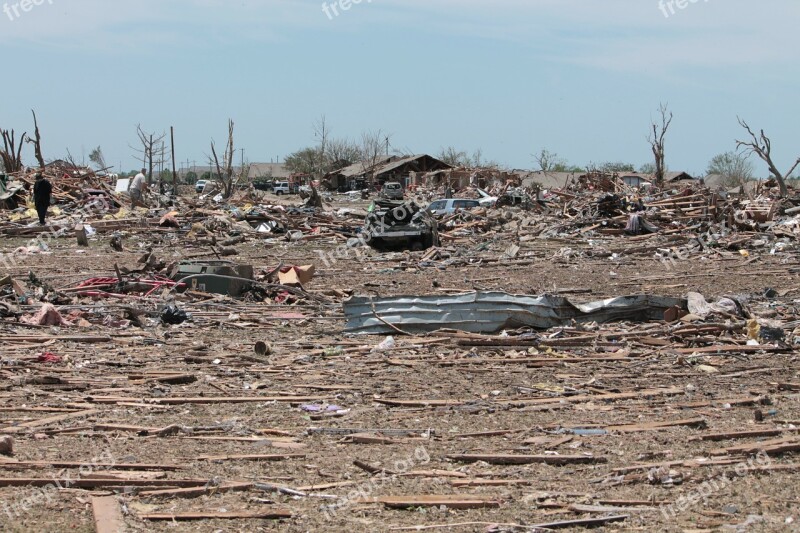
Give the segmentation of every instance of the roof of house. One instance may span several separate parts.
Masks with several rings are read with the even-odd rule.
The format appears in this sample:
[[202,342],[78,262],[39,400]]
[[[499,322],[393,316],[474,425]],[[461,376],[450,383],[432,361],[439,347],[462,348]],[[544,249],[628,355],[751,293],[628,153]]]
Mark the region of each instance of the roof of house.
[[511,173],[517,175],[521,178],[523,186],[530,186],[536,184],[546,189],[554,189],[563,188],[572,182],[576,182],[580,174],[569,172],[549,172],[535,171],[515,170]]
[[665,181],[671,182],[675,181],[692,180],[696,179],[686,172],[665,172],[664,177]]
[[[406,165],[412,164],[423,159],[430,159],[429,163],[438,169],[451,168],[449,165],[433,157],[426,154],[418,154],[420,155],[398,156],[388,156],[382,157],[375,162],[374,169],[375,176],[390,173]],[[336,171],[329,173],[329,176],[340,175],[349,178],[363,175],[373,169],[373,165],[367,161],[362,161]]]
[[248,178],[251,179],[262,177],[283,178],[289,178],[292,173],[283,163],[250,163]]

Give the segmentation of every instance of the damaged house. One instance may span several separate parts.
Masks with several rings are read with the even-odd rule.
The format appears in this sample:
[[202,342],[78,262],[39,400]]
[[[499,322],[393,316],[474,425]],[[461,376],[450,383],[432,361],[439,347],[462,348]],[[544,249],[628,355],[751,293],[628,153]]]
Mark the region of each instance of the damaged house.
[[450,165],[429,155],[421,154],[422,155],[399,156],[388,156],[380,158],[374,164],[370,161],[363,161],[329,173],[323,177],[323,185],[332,190],[345,191],[380,187],[387,182],[399,182],[405,187],[411,184],[413,176],[434,171],[450,169]]

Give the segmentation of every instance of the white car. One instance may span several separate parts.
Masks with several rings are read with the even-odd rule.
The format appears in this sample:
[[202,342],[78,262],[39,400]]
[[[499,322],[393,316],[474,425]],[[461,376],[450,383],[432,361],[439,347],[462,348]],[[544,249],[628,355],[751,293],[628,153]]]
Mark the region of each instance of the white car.
[[455,198],[451,199],[443,199],[434,201],[427,207],[427,211],[433,216],[452,214],[459,210],[468,210],[482,206],[481,205],[479,200],[471,199],[464,199]]
[[290,186],[288,182],[276,182],[273,187],[273,193],[279,196],[290,193]]

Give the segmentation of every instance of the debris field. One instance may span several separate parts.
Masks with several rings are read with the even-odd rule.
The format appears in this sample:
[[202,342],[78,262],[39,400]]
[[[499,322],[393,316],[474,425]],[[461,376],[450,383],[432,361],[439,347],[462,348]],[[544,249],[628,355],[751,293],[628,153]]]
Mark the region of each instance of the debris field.
[[0,210],[0,356],[0,522],[4,531],[482,531],[699,531],[788,531],[799,518],[800,380],[798,365],[800,286],[800,200],[780,199],[768,185],[755,197],[719,194],[686,182],[638,197],[612,176],[571,188],[529,192],[526,205],[477,208],[438,217],[438,243],[423,249],[375,250],[361,235],[371,202],[314,190],[314,207],[293,198],[243,190],[222,203],[188,192],[148,209],[127,210],[127,198],[93,176],[53,180],[57,204],[46,227],[39,227],[23,193],[30,176],[20,176],[13,203]]

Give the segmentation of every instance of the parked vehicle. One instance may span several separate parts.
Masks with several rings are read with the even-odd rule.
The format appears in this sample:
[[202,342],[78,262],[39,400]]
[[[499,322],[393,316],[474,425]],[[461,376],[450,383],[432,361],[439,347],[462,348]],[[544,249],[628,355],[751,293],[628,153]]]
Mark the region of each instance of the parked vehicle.
[[404,200],[404,193],[403,188],[401,184],[396,182],[386,182],[381,191],[380,196],[385,199],[390,200]]
[[451,214],[459,210],[470,209],[476,208],[481,206],[480,200],[468,199],[462,199],[456,198],[454,199],[442,199],[434,201],[427,207],[427,211],[432,215],[437,216]]
[[204,189],[207,182],[207,180],[200,180],[196,182],[195,187],[197,193],[202,193]]
[[286,194],[290,194],[292,192],[292,188],[288,182],[284,181],[282,182],[275,182],[273,186],[273,190],[274,194],[278,195],[278,196]]

